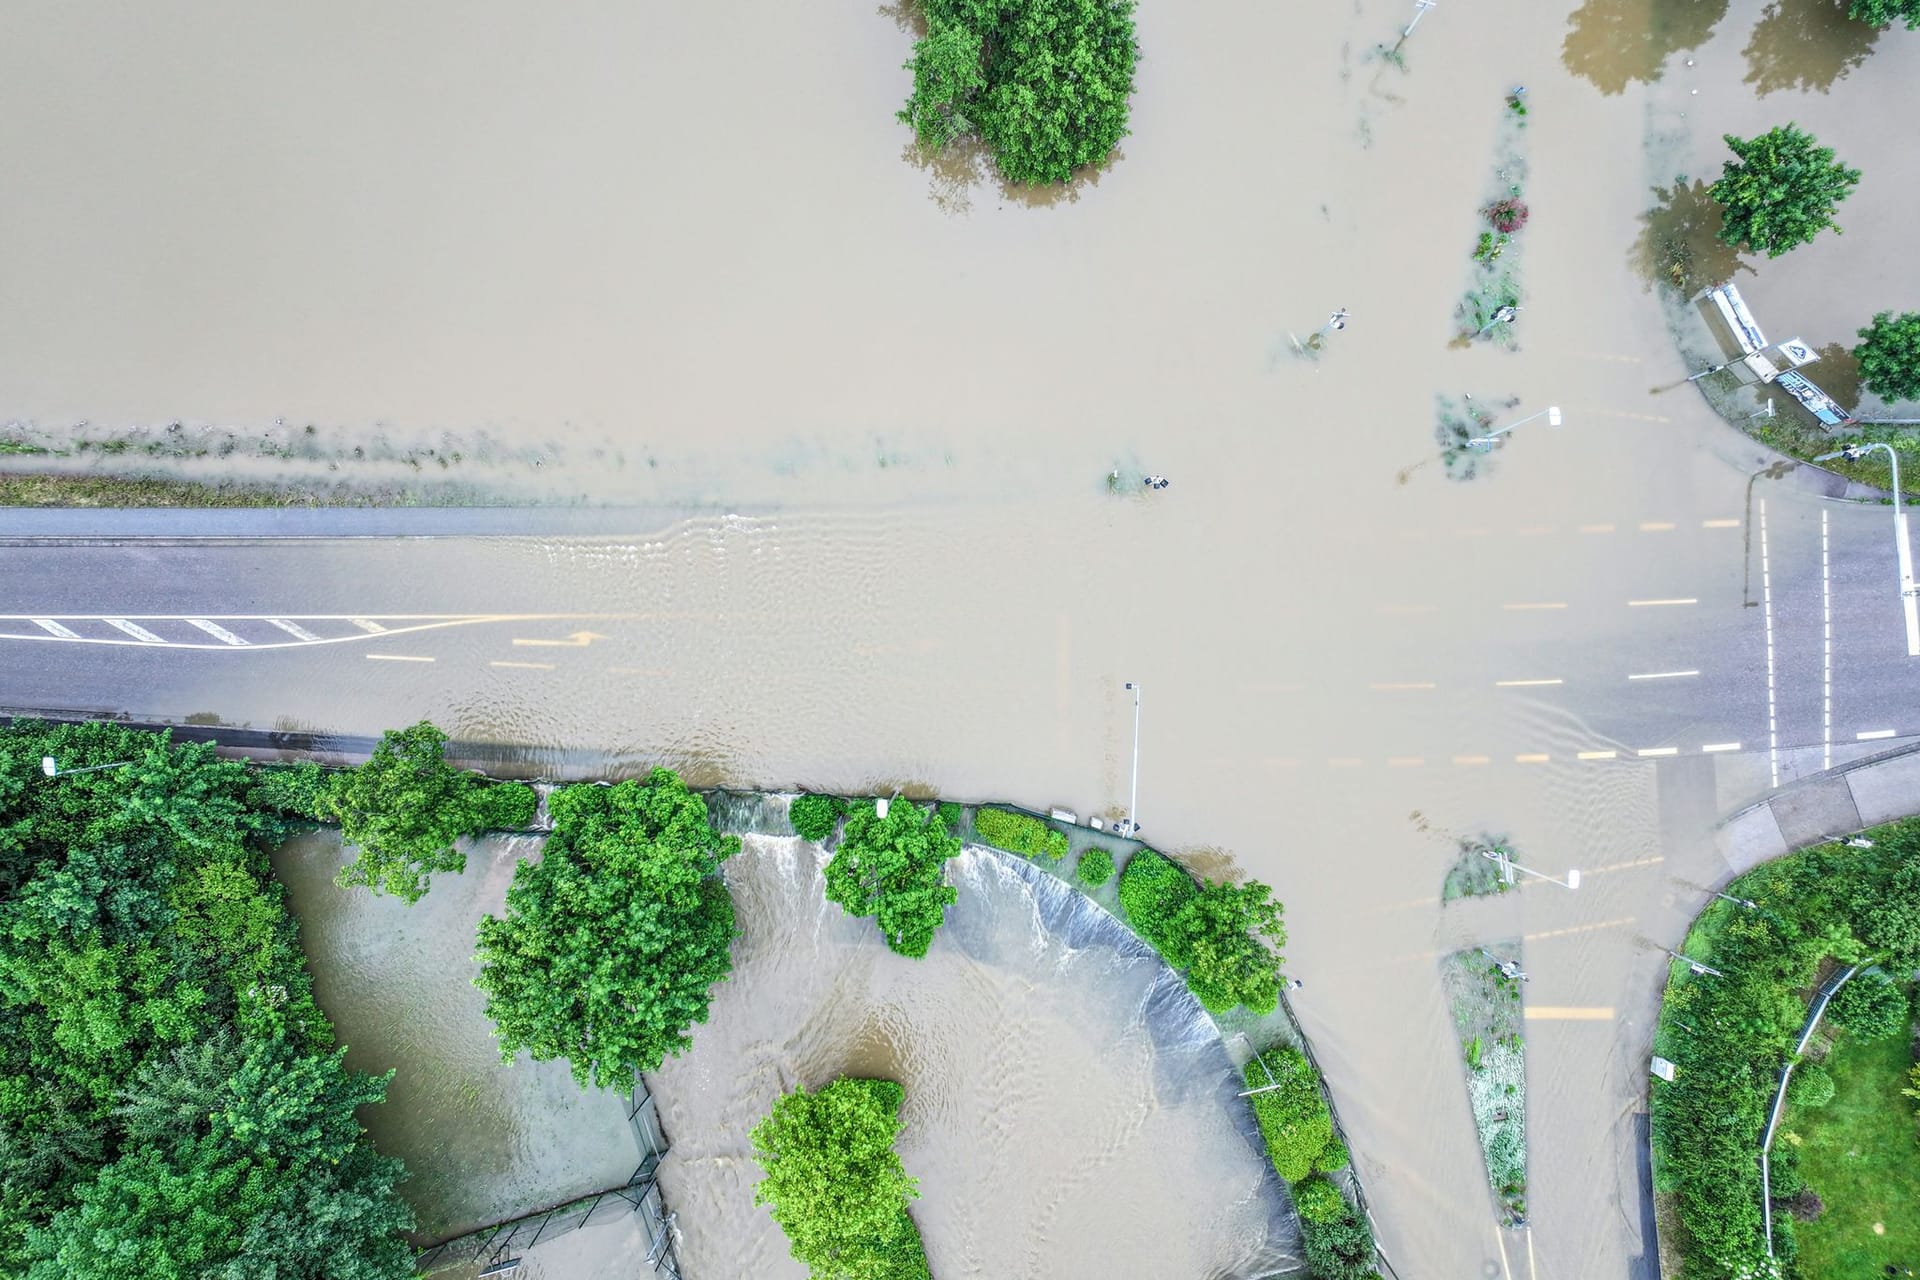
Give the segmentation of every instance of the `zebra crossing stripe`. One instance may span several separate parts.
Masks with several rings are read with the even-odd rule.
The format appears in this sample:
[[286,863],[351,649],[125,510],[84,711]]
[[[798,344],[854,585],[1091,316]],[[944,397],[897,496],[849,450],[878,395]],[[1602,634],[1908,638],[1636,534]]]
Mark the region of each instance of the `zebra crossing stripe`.
[[248,642],[232,632],[208,620],[197,618],[190,618],[186,620],[193,626],[231,646],[246,646]]
[[315,642],[319,640],[318,636],[311,632],[288,620],[279,618],[268,618],[267,621],[272,625],[302,641]]
[[167,643],[160,636],[128,620],[116,618],[104,619],[109,625],[143,643],[162,644]]
[[382,634],[388,629],[376,622],[360,618],[351,618],[351,623],[370,634]]
[[31,622],[57,637],[75,639],[80,638],[79,634],[54,620],[42,618],[31,618]]

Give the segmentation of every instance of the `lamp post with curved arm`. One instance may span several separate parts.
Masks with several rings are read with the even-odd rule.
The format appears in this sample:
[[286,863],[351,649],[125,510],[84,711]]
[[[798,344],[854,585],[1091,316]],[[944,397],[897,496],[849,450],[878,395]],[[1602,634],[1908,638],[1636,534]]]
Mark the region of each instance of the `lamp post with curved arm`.
[[1897,453],[1890,445],[1880,441],[1850,446],[1815,458],[1816,462],[1840,458],[1857,460],[1873,449],[1885,450],[1889,458],[1892,482],[1894,526],[1899,575],[1899,585],[1904,614],[1909,656],[1920,656],[1920,602],[1917,598],[1905,510],[1902,504]]

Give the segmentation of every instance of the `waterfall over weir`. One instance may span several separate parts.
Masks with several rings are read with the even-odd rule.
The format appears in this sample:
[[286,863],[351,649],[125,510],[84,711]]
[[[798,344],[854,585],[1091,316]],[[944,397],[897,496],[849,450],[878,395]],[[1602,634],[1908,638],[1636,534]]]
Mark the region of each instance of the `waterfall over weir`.
[[1298,1267],[1298,1232],[1281,1186],[1268,1167],[1232,1065],[1208,1017],[1156,955],[1081,893],[1019,860],[971,848],[948,866],[960,895],[928,956],[915,962],[887,952],[871,919],[853,919],[823,899],[820,850],[797,839],[749,835],[725,870],[741,924],[733,978],[716,990],[710,1022],[694,1030],[695,1048],[651,1077],[672,1146],[661,1181],[681,1227],[680,1262],[689,1279],[804,1276],[752,1189],[759,1176],[747,1135],[780,1092],[800,1084],[815,1089],[841,1074],[888,1076],[906,1087],[899,1152],[922,1192],[914,1207],[936,1275],[1085,1277],[1142,1276],[1258,1278]]

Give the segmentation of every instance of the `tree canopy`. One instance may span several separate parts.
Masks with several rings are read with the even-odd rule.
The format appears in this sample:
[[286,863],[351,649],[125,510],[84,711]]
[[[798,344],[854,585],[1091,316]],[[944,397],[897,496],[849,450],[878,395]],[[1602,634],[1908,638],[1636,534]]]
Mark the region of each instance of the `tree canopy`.
[[531,789],[519,783],[495,783],[455,768],[444,759],[448,735],[424,720],[408,729],[386,731],[368,762],[335,776],[316,799],[317,818],[339,822],[344,843],[356,848],[356,860],[342,870],[337,880],[343,887],[359,885],[415,902],[429,889],[431,873],[464,871],[465,855],[454,842],[489,830],[524,826],[534,815],[537,799]]
[[1877,314],[1869,326],[1858,331],[1861,342],[1851,350],[1859,364],[1862,384],[1887,401],[1920,401],[1920,312],[1908,312],[1897,315],[1884,311]]
[[1840,229],[1834,218],[1835,208],[1861,179],[1861,173],[1837,162],[1833,149],[1820,146],[1812,136],[1790,123],[1748,140],[1725,134],[1724,140],[1739,159],[1723,163],[1723,176],[1710,187],[1712,198],[1722,207],[1723,221],[1719,239],[1734,246],[1777,257],[1813,239],[1822,228]]
[[1175,914],[1168,928],[1177,952],[1185,958],[1188,986],[1210,1012],[1223,1013],[1240,1004],[1263,1016],[1277,1007],[1282,959],[1276,948],[1285,943],[1281,904],[1271,898],[1271,888],[1255,880],[1239,886],[1223,883],[1207,884]]
[[874,916],[889,948],[902,955],[917,958],[925,956],[949,906],[957,900],[957,890],[945,882],[945,862],[960,853],[962,841],[950,834],[943,818],[906,800],[894,800],[882,818],[873,802],[858,803],[847,817],[836,851],[825,869],[826,897],[854,916]]
[[924,0],[927,31],[907,65],[914,75],[913,91],[899,115],[925,146],[941,147],[968,133],[977,134],[993,152],[998,169],[1008,180],[1021,183],[1067,182],[1075,169],[1102,161],[1127,132],[1128,105],[1138,58],[1131,0]]
[[889,1081],[842,1078],[811,1094],[801,1087],[781,1097],[751,1135],[755,1156],[766,1175],[756,1188],[756,1203],[766,1204],[789,1240],[792,1255],[818,1280],[929,1280],[928,1263],[907,1206],[918,1196],[916,1180],[907,1175],[893,1145],[901,1126],[897,1114],[905,1093],[899,1085]]
[[1920,29],[1920,0],[1851,0],[1848,12],[1850,17],[1877,27],[1889,27],[1896,21],[1904,21],[1908,30]]
[[[21,723],[0,729],[0,1272],[40,1280],[239,1280],[280,1275],[326,1280],[398,1280],[411,1275],[410,1210],[392,1191],[402,1167],[374,1153],[353,1112],[384,1097],[387,1080],[347,1070],[312,993],[293,925],[264,852],[283,824],[248,800],[258,784],[245,764],[219,760],[211,749],[109,724],[61,726]],[[94,773],[44,778],[39,763],[44,754],[66,769],[126,763]]]
[[715,832],[704,802],[669,770],[655,768],[644,782],[565,787],[549,798],[554,827],[539,861],[517,866],[502,918],[487,917],[479,923],[479,977],[505,1060],[524,1048],[536,1059],[567,1058],[576,1082],[614,1088],[630,1088],[635,1072],[657,1069],[665,1057],[690,1047],[689,1026],[707,1020],[711,987],[731,972],[730,944],[736,933],[734,907],[719,873],[720,863],[739,849],[739,839]]

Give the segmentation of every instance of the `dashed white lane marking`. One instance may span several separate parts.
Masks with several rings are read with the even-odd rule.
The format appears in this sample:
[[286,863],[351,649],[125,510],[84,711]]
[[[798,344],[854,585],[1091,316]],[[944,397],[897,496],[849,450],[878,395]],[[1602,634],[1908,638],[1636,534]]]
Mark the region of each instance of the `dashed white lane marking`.
[[1566,602],[1523,602],[1521,603],[1508,603],[1503,605],[1503,609],[1511,611],[1542,610],[1556,610],[1568,608]]
[[1627,677],[1630,681],[1639,680],[1655,680],[1690,677],[1694,677],[1700,674],[1698,669],[1650,673],[1632,674]]
[[287,619],[279,618],[268,618],[267,621],[272,625],[297,639],[311,642],[320,640],[318,636],[312,632]]
[[1590,524],[1578,526],[1578,532],[1585,534],[1610,533],[1615,532],[1616,526],[1610,523],[1603,524]]
[[1387,764],[1391,767],[1411,767],[1424,766],[1425,762],[1424,757],[1388,757]]
[[143,627],[124,619],[106,618],[108,625],[144,643],[161,644],[166,643],[161,637]]
[[1475,766],[1490,764],[1490,757],[1482,755],[1461,755],[1452,757],[1452,763],[1457,766]]
[[1727,743],[1707,744],[1702,747],[1703,753],[1714,753],[1734,751],[1738,751],[1742,748],[1740,742],[1729,742]]
[[1702,521],[1702,528],[1735,528],[1740,527],[1741,521],[1737,519],[1711,519]]
[[51,619],[39,618],[31,618],[31,622],[58,637],[75,639],[79,638],[78,633]]
[[1856,733],[1856,740],[1863,741],[1893,738],[1897,732],[1892,729],[1879,730]]
[[1649,521],[1640,523],[1638,527],[1641,532],[1660,532],[1673,531],[1677,526],[1672,522]]
[[1765,499],[1761,499],[1759,505],[1761,532],[1760,544],[1761,548],[1767,687],[1771,784],[1775,788],[1779,787],[1779,770],[1777,716],[1775,649],[1770,582],[1770,563]]
[[1577,753],[1577,760],[1607,760],[1617,758],[1618,752],[1611,750],[1587,751]]
[[368,619],[355,617],[348,619],[351,623],[369,634],[382,634],[388,629],[381,624]]
[[1375,683],[1368,686],[1374,691],[1398,691],[1431,690],[1437,687],[1433,682],[1405,682],[1403,683]]
[[188,623],[230,646],[246,646],[249,642],[218,624],[202,618],[187,618]]
[[1641,757],[1657,757],[1674,756],[1678,754],[1678,747],[1663,747],[1661,748],[1650,748],[1638,750],[1637,754]]
[[489,666],[497,668],[536,670],[556,670],[555,664],[549,663],[503,660],[494,660],[489,662]]
[[418,662],[431,663],[436,661],[435,657],[406,655],[368,653],[364,655],[368,660],[407,662]]
[[1823,616],[1823,769],[1832,769],[1832,706],[1831,683],[1832,657],[1832,625],[1829,556],[1829,512],[1822,508],[1821,551]]
[[1522,679],[1495,681],[1496,687],[1517,687],[1556,686],[1565,683],[1561,678],[1539,678],[1535,679]]
[[1546,763],[1550,761],[1550,755],[1543,753],[1532,753],[1528,754],[1519,754],[1514,757],[1516,763]]
[[1628,607],[1649,607],[1694,605],[1698,603],[1698,598],[1665,598],[1661,599],[1628,600]]

